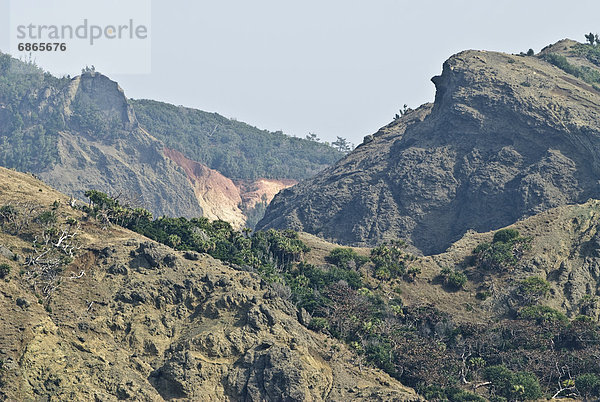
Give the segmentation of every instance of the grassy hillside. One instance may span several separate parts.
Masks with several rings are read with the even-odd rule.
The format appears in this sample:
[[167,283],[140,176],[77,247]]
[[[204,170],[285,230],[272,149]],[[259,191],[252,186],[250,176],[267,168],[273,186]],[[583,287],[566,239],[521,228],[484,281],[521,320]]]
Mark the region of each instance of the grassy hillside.
[[[310,331],[298,321],[296,309],[276,290],[249,269],[222,263],[205,254],[175,250],[118,226],[109,224],[104,215],[83,212],[80,206],[73,208],[69,199],[29,175],[0,168],[0,340],[0,400],[39,400],[142,400],[146,401],[177,400],[235,401],[240,400],[383,400],[416,401],[422,399],[377,368],[360,368],[352,364],[352,353],[342,343],[323,334]],[[215,233],[227,234],[227,226],[215,224]]]
[[228,119],[216,113],[210,113],[150,100],[131,100],[140,124],[169,147],[178,150],[191,159],[201,162],[233,179],[284,178],[300,180],[311,176],[340,159],[344,154],[327,145],[313,141],[291,137],[279,132],[268,132],[238,121]]
[[[442,254],[426,257],[411,256],[398,241],[372,248],[342,248],[311,235],[273,231],[251,233],[234,231],[226,222],[151,217],[141,209],[131,209],[100,193],[90,192],[91,206],[68,207],[68,199],[28,176],[2,170],[0,213],[0,276],[5,297],[2,307],[9,318],[2,326],[3,390],[11,395],[26,389],[14,378],[25,378],[41,392],[82,392],[81,379],[91,382],[96,392],[106,386],[96,381],[99,363],[90,358],[107,350],[118,350],[113,371],[118,382],[134,373],[123,393],[191,397],[223,383],[216,367],[234,367],[240,353],[229,351],[237,340],[220,334],[241,323],[259,338],[270,337],[277,347],[263,346],[251,353],[276,353],[267,357],[280,361],[281,339],[292,339],[281,328],[294,328],[293,349],[300,360],[315,358],[303,354],[308,341],[303,331],[324,343],[329,365],[345,360],[345,370],[376,366],[404,384],[414,387],[428,400],[477,401],[527,400],[553,396],[596,397],[600,395],[600,370],[596,362],[600,352],[600,305],[597,294],[600,288],[600,201],[555,208],[493,233],[470,233]],[[178,373],[186,362],[181,347],[212,369],[181,378]],[[241,296],[265,288],[260,300],[270,300],[264,317]],[[84,374],[80,379],[63,376],[62,360],[75,358]],[[187,316],[202,320],[202,336],[186,330]],[[123,225],[166,245],[161,247],[110,222]],[[37,329],[32,339],[13,329],[23,325]],[[329,370],[321,362],[301,368],[309,370]],[[131,351],[139,355],[138,365],[130,369]],[[194,283],[206,283],[205,288],[184,290]],[[298,378],[286,365],[284,378]],[[254,336],[242,346],[251,349]],[[68,344],[59,340],[70,333]],[[205,254],[228,263],[224,266]],[[359,394],[361,386],[348,391]],[[54,381],[65,382],[53,388]]]

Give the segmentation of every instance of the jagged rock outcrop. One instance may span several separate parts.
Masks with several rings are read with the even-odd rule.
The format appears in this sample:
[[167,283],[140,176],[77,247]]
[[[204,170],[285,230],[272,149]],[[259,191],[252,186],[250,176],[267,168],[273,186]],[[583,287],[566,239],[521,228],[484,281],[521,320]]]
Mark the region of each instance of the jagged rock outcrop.
[[[492,52],[470,50],[459,53],[444,63],[442,74],[432,79],[436,87],[435,101],[408,113],[371,136],[351,154],[321,174],[277,195],[257,227],[294,228],[347,244],[372,245],[387,239],[404,238],[425,254],[441,252],[470,229],[485,231],[506,226],[522,218],[556,206],[600,197],[598,178],[600,169],[600,92],[593,86],[537,57],[524,57]],[[563,40],[543,52],[561,53],[574,63],[586,63],[571,51],[576,42]],[[588,62],[588,68],[599,68]]]
[[121,87],[114,81],[100,73],[90,72],[77,77],[71,80],[66,92],[67,97],[65,100],[66,117],[71,117],[73,113],[73,102],[77,101],[83,105],[96,107],[94,108],[101,112],[104,119],[112,122],[116,122],[118,129],[127,130],[131,130],[137,127],[138,125],[133,108],[129,104]]

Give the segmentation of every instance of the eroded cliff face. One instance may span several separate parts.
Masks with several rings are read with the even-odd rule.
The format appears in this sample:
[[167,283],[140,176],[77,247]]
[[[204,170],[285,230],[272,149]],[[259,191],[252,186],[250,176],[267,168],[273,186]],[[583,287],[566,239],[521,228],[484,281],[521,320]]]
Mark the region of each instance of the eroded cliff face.
[[[523,57],[486,51],[464,51],[444,62],[442,74],[432,79],[437,88],[434,105],[425,105],[367,137],[362,145],[341,161],[318,176],[280,193],[271,204],[258,227],[290,227],[348,244],[371,245],[388,239],[403,238],[425,254],[440,252],[470,229],[485,231],[502,227],[551,207],[600,197],[600,189],[597,178],[600,172],[600,92],[588,84],[537,57]],[[559,52],[577,61],[570,51],[575,42],[561,41],[544,52]]]
[[164,148],[164,154],[182,168],[194,191],[198,203],[203,211],[203,216],[213,220],[220,219],[228,222],[237,228],[243,227],[246,218],[241,209],[242,200],[238,189],[231,179],[224,176],[217,171],[209,168],[205,165],[188,159],[184,155],[177,151]]
[[238,229],[245,227],[249,216],[255,210],[269,203],[280,190],[294,185],[297,181],[291,180],[259,179],[254,181],[239,181],[235,182],[213,169],[209,168],[205,165],[187,158],[180,152],[165,147],[163,151],[165,155],[179,166],[184,172],[194,191],[197,200],[203,212],[203,216],[213,220],[221,219],[228,222]]
[[237,185],[240,190],[243,205],[245,209],[250,210],[257,207],[259,204],[263,203],[267,204],[271,202],[275,195],[284,189],[291,187],[297,183],[297,180],[287,179],[273,179],[261,178],[253,181],[237,181]]

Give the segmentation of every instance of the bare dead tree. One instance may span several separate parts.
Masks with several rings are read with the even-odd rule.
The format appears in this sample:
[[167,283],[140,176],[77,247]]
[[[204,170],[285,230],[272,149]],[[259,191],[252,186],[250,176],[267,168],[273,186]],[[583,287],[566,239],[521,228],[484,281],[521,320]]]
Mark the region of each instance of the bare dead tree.
[[74,257],[73,251],[81,249],[81,245],[76,242],[76,237],[78,233],[79,226],[77,226],[75,230],[71,232],[71,227],[67,226],[61,229],[61,233],[59,234],[57,239],[53,246],[60,249],[67,255],[71,257]]
[[79,227],[72,227],[68,225],[58,229],[52,228],[44,230],[41,235],[35,235],[33,243],[34,252],[31,255],[26,257],[24,265],[28,268],[24,274],[25,278],[29,280],[36,291],[40,290],[48,299],[58,286],[62,278],[61,274],[62,268],[66,264],[65,257],[73,258],[77,250],[82,249],[77,239]]
[[18,235],[22,233],[26,228],[30,226],[35,216],[37,216],[37,212],[41,207],[31,202],[19,202],[13,203],[11,202],[0,208],[0,222],[5,230],[11,234]]
[[555,399],[560,395],[563,397],[577,396],[575,382],[571,375],[570,369],[568,365],[559,366],[558,362],[556,362],[555,365],[558,376],[557,385],[558,385],[558,389],[552,397],[551,399]]
[[471,352],[466,353],[466,351],[462,353],[461,358],[462,363],[461,366],[461,379],[464,385],[465,384],[469,384],[470,382],[466,379],[469,372],[469,368],[467,366],[467,359],[471,356]]

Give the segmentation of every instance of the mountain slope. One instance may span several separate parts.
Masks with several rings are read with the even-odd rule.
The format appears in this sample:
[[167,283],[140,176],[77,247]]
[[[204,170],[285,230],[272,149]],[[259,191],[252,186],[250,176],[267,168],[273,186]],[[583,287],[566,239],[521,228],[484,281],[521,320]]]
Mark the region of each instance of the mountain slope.
[[[315,319],[326,320],[320,331],[347,337],[354,353],[327,335],[306,330],[308,314],[292,305],[289,291],[278,280],[271,286],[247,268],[221,263],[202,253],[176,251],[116,226],[109,226],[69,207],[69,199],[30,176],[0,168],[0,302],[0,391],[6,400],[26,400],[48,395],[56,399],[225,400],[419,400],[418,396],[399,384],[397,379],[417,387],[427,400],[454,398],[481,401],[493,395],[519,400],[555,395],[565,379],[598,378],[600,293],[599,254],[600,203],[594,199],[584,204],[553,208],[496,233],[468,233],[445,253],[428,257],[404,259],[404,272],[415,272],[415,276],[381,277],[372,260],[347,264],[345,270],[358,273],[362,283],[358,291],[326,274],[338,272],[329,258],[338,246],[304,233],[300,237],[311,249],[301,263],[279,274],[295,291],[311,278],[326,285],[313,296],[327,295],[332,300],[313,309]],[[486,257],[485,244],[491,245],[505,259],[504,245],[510,245],[514,261]],[[597,395],[598,389],[567,389],[560,395]],[[459,287],[447,281],[446,268],[465,276]],[[380,366],[396,379],[361,364],[368,362]],[[46,235],[63,237],[62,242],[37,242]],[[50,246],[56,253],[44,254],[44,245],[60,243],[66,247]],[[48,270],[57,253],[66,257],[72,250],[74,258],[62,258]],[[357,255],[368,256],[371,250],[355,249]],[[337,295],[331,292],[341,287],[345,292]]]
[[140,127],[122,91],[115,82],[100,74],[90,73],[72,79],[67,88],[57,95],[62,103],[57,105],[57,98],[50,101],[63,110],[66,128],[57,132],[58,163],[37,172],[44,181],[80,199],[84,199],[83,192],[87,189],[103,189],[113,194],[120,194],[131,199],[138,197],[158,215],[174,215],[197,216],[203,213],[185,176],[176,169],[176,165],[163,154],[162,144]]
[[[486,51],[465,51],[453,56],[444,63],[442,74],[432,79],[436,87],[435,102],[412,111],[370,136],[354,152],[321,174],[279,194],[271,204],[258,227],[287,227],[305,231],[348,244],[371,245],[387,239],[404,238],[425,254],[440,252],[470,229],[485,231],[505,226],[519,219],[556,206],[600,197],[597,179],[600,172],[600,92],[590,83],[551,64],[542,57],[524,57]],[[587,61],[575,51],[579,45],[572,41],[562,41],[543,52],[564,54],[571,63],[587,63],[591,72],[599,67]]]
[[[591,200],[583,204],[562,206],[540,213],[494,233],[468,233],[442,254],[405,260],[404,272],[419,272],[415,276],[405,275],[394,278],[379,275],[376,268],[369,263],[359,268],[364,286],[380,297],[392,312],[379,322],[371,317],[373,325],[356,329],[360,339],[375,339],[387,353],[378,364],[405,384],[413,386],[428,400],[465,400],[482,401],[500,397],[510,400],[539,400],[553,396],[569,397],[578,400],[600,396],[600,387],[584,385],[587,378],[600,383],[600,370],[597,364],[600,347],[600,270],[600,200]],[[337,247],[313,235],[302,234],[301,239],[312,248],[305,258],[310,263],[320,267]],[[332,330],[351,325],[352,320],[331,312],[326,317]],[[457,395],[457,388],[473,392],[478,395]],[[364,249],[354,249],[359,255],[368,255]],[[563,385],[574,380],[577,387]],[[352,299],[350,291],[345,300]],[[387,309],[380,304],[380,311]]]
[[141,125],[169,147],[181,152],[189,158],[202,163],[232,179],[254,180],[261,178],[298,180],[308,178],[340,159],[344,155],[331,147],[318,142],[288,136],[280,132],[270,132],[258,129],[247,124],[226,118],[215,113],[210,113],[150,100],[130,100]]
[[[80,400],[281,400],[421,400],[418,396],[381,371],[352,366],[350,352],[335,340],[308,330],[299,323],[295,307],[256,275],[224,264],[204,254],[179,252],[121,228],[104,225],[71,208],[68,198],[28,175],[0,168],[0,264],[4,278],[0,282],[0,393],[5,400],[36,400],[40,398]],[[43,236],[61,236],[68,233],[61,241],[36,243]]]

